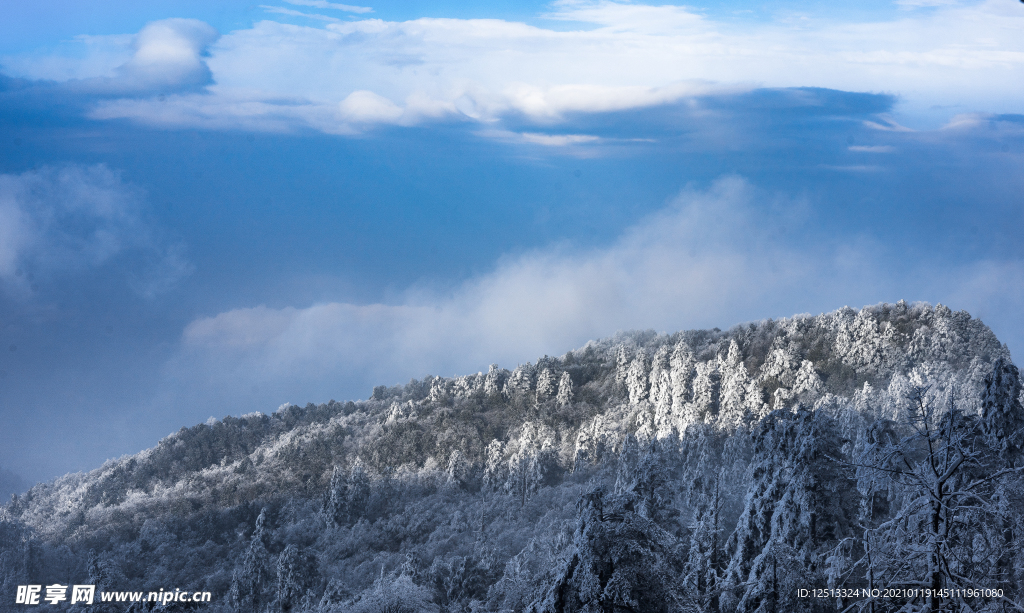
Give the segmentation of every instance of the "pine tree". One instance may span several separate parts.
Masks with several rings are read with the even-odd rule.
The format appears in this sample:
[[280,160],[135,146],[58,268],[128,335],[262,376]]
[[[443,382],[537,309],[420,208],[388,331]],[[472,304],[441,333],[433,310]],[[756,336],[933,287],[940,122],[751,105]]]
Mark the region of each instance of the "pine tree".
[[558,381],[555,375],[550,368],[543,368],[537,378],[537,383],[536,396],[538,402],[543,402],[550,399],[557,394]]
[[347,473],[338,467],[334,469],[322,511],[327,521],[339,526],[355,523],[366,512],[371,492],[371,481],[361,460],[357,458]]
[[312,588],[319,583],[319,574],[315,557],[306,553],[294,544],[289,544],[279,556],[276,569],[277,575],[275,606],[276,610],[285,613],[308,607]]
[[559,381],[556,402],[559,407],[566,407],[572,404],[574,396],[572,379],[568,372],[563,372]]
[[826,584],[825,554],[834,548],[837,542],[852,533],[853,518],[846,513],[853,499],[854,482],[846,469],[829,458],[839,446],[836,425],[824,414],[800,409],[795,413],[776,411],[762,421],[755,439],[755,455],[752,463],[751,486],[743,513],[729,544],[734,553],[726,574],[726,583],[733,587],[736,610],[740,612],[797,610],[810,604],[794,597],[799,580],[822,586]]
[[693,426],[687,430],[685,442],[690,451],[687,455],[695,465],[691,476],[684,477],[685,481],[690,483],[687,502],[692,512],[688,550],[684,572],[684,582],[688,599],[693,602],[697,610],[703,611],[718,610],[718,600],[719,584],[724,567],[722,534],[724,530],[723,512],[724,504],[721,478],[725,472],[721,465],[721,454],[708,427]]
[[691,384],[694,374],[694,368],[695,360],[691,349],[685,341],[679,340],[673,349],[670,359],[670,377],[672,389],[672,414],[676,417],[671,425],[680,435],[690,422],[685,421],[685,406],[692,396]]
[[229,595],[229,601],[235,613],[262,613],[267,605],[270,574],[269,554],[266,548],[266,508],[263,508],[259,515],[248,547],[233,574]]
[[992,446],[999,449],[1003,459],[1011,465],[1019,458],[1024,447],[1024,407],[1022,407],[1022,387],[1019,370],[1012,364],[1000,357],[993,365],[992,370],[985,379],[985,387],[982,397],[982,413],[983,427],[988,443]]
[[626,373],[625,384],[630,404],[636,405],[648,398],[650,388],[650,384],[648,376],[650,368],[645,350],[641,348],[631,362]]
[[546,447],[550,447],[551,441],[535,424],[528,422],[523,425],[518,439],[515,443],[515,450],[508,459],[508,475],[504,490],[520,500],[521,506],[525,506],[528,497],[539,488],[543,478],[542,454]]
[[729,347],[728,354],[721,367],[722,376],[720,409],[718,422],[719,426],[728,430],[733,430],[748,420],[746,397],[749,381],[749,377],[736,340],[731,340]]
[[679,577],[682,571],[677,540],[654,521],[637,511],[638,496],[633,492],[611,496],[601,487],[585,495],[578,504],[578,518],[570,554],[559,566],[551,584],[543,590],[543,595],[526,610],[532,613],[642,613],[667,613],[678,609],[683,598]]

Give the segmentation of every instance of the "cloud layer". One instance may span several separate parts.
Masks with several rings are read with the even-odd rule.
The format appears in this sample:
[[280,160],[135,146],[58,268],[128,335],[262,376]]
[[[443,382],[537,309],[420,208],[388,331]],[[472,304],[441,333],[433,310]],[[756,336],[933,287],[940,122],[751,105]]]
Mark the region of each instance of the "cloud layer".
[[[546,18],[561,25],[558,30],[493,19],[419,19],[403,22],[363,19],[304,26],[266,20],[227,34],[209,48],[209,59],[201,57],[216,35],[202,23],[177,19],[151,23],[133,39],[134,53],[127,62],[107,69],[103,85],[147,94],[177,90],[180,94],[162,99],[135,95],[99,102],[92,115],[98,119],[124,118],[164,125],[282,131],[309,128],[330,133],[355,133],[375,124],[408,125],[437,120],[492,123],[503,118],[521,117],[536,125],[559,126],[578,114],[634,109],[688,100],[698,104],[701,95],[761,87],[812,87],[896,93],[914,112],[927,113],[935,105],[961,111],[1020,112],[1024,91],[1024,12],[1015,4],[999,0],[970,3],[910,2],[896,18],[866,23],[845,23],[813,16],[801,20],[748,23],[719,22],[683,7],[601,1],[558,1]],[[55,78],[47,57],[31,56],[7,60],[24,77]],[[269,14],[300,13],[296,8],[315,7],[360,13],[366,8],[323,2],[290,2],[292,8],[268,6]],[[81,65],[97,66],[96,54],[114,58],[94,37]],[[213,80],[204,93],[185,92]]]
[[[301,308],[240,308],[192,322],[184,332],[182,352],[167,371],[179,386],[216,396],[219,405],[238,409],[238,403],[320,400],[366,395],[373,383],[393,383],[427,375],[475,372],[496,361],[507,367],[548,354],[558,354],[619,329],[652,328],[663,331],[731,325],[754,319],[903,299],[940,299],[1009,325],[1012,312],[1024,305],[1024,294],[1004,291],[1008,287],[1024,287],[1024,262],[985,262],[939,272],[931,262],[907,260],[905,255],[861,238],[838,244],[814,233],[810,210],[803,202],[763,192],[739,177],[725,177],[705,191],[685,190],[669,207],[625,231],[611,246],[585,252],[557,246],[505,260],[493,272],[468,281],[447,296],[411,290],[400,303],[363,305],[330,303]],[[1006,304],[985,308],[997,295]]]

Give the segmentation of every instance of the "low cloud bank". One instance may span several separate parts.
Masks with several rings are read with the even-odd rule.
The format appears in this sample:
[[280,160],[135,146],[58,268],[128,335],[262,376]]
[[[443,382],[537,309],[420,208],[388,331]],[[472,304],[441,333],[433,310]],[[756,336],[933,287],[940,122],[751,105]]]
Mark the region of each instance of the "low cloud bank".
[[319,304],[303,308],[241,308],[191,322],[184,332],[181,351],[166,371],[178,388],[194,390],[197,402],[210,401],[229,410],[271,408],[280,402],[365,397],[375,384],[392,384],[428,374],[463,374],[484,369],[491,361],[510,367],[546,354],[558,354],[619,330],[637,328],[663,331],[732,325],[744,321],[903,299],[939,301],[980,314],[1014,347],[1023,340],[1012,316],[1023,304],[1024,263],[986,261],[949,270],[937,262],[906,261],[898,251],[864,239],[840,244],[811,231],[810,209],[801,202],[758,190],[742,178],[726,176],[705,191],[686,190],[665,209],[628,229],[611,246],[586,252],[559,246],[506,259],[491,273],[468,281],[447,296],[410,290],[400,304]]

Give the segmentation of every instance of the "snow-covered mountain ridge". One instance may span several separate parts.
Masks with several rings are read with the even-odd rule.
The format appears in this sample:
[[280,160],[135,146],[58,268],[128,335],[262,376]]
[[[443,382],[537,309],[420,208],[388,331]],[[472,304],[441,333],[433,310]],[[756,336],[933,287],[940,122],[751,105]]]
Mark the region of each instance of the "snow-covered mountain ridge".
[[[922,448],[909,441],[917,427],[955,453],[940,424],[972,444],[971,470],[1005,471],[1000,491],[985,491],[984,504],[960,501],[983,527],[996,506],[1000,529],[970,541],[981,573],[1020,596],[1017,561],[988,551],[1024,539],[1013,511],[1022,386],[1008,351],[985,325],[961,311],[901,302],[704,331],[621,333],[556,358],[455,378],[429,377],[403,385],[375,388],[367,401],[283,407],[271,415],[256,413],[181,429],[150,450],[38,486],[8,504],[0,516],[0,565],[4,595],[26,581],[84,581],[211,590],[216,599],[208,607],[235,610],[385,610],[396,603],[411,610],[648,610],[660,601],[670,610],[833,610],[836,600],[800,601],[779,586],[799,576],[816,578],[819,587],[905,581],[913,573],[882,561],[896,534],[885,523],[900,520],[905,534],[917,492],[899,479],[879,480],[897,451],[916,467]],[[925,543],[919,569],[935,583]],[[649,571],[648,579],[627,570],[634,562]],[[863,559],[873,543],[879,550],[870,564]]]

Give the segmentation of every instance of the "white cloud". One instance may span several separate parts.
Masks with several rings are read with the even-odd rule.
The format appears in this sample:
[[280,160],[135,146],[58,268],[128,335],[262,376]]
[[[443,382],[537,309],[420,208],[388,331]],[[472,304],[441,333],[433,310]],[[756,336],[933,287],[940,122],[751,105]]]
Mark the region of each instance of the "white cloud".
[[306,6],[324,9],[332,9],[359,14],[373,12],[373,8],[367,7],[357,6],[328,2],[325,0],[284,0],[289,4],[301,6]]
[[4,68],[17,76],[64,81],[74,90],[110,95],[133,95],[182,90],[194,90],[210,82],[212,76],[203,58],[207,48],[219,35],[214,28],[199,20],[174,18],[150,22],[135,35],[93,36],[80,36],[49,54],[27,54],[3,57]]
[[741,179],[727,176],[705,191],[685,190],[670,206],[632,227],[606,248],[586,250],[552,247],[501,261],[491,273],[469,280],[448,295],[410,289],[398,304],[327,303],[301,308],[244,307],[194,321],[184,331],[180,353],[166,371],[179,389],[192,390],[203,401],[234,412],[247,402],[275,403],[285,399],[322,400],[366,395],[373,385],[394,383],[429,374],[463,374],[480,370],[493,361],[509,367],[546,354],[558,354],[623,329],[656,329],[661,331],[728,326],[745,321],[903,299],[940,301],[982,317],[1014,348],[1022,342],[1014,319],[1024,303],[1024,261],[985,261],[950,267],[930,259],[918,261],[864,238],[836,244],[834,238],[813,234],[810,208],[804,203],[759,191]]
[[178,88],[183,86],[204,85],[211,76],[202,58],[203,51],[219,36],[215,29],[200,21],[193,19],[167,19],[147,24],[139,33],[134,43],[135,52],[131,60],[119,69],[126,86],[149,90],[163,88]]
[[521,136],[525,142],[547,146],[564,147],[564,146],[590,143],[594,143],[600,140],[598,137],[592,135],[570,134],[558,134],[554,135],[534,133],[522,133]]
[[308,13],[287,8],[264,5],[260,5],[260,8],[262,8],[268,12],[282,15],[303,17],[322,21],[333,22],[341,21],[341,19],[320,14]]
[[848,150],[853,152],[868,153],[890,153],[896,150],[891,146],[878,145],[880,146],[849,146]]
[[896,0],[895,4],[905,9],[926,8],[948,6],[953,6],[958,4],[958,0]]
[[1020,278],[1024,265],[939,271],[909,261],[894,267],[891,254],[870,242],[838,244],[808,232],[806,205],[758,191],[737,177],[721,179],[708,191],[687,190],[665,210],[628,229],[607,248],[582,251],[556,246],[502,261],[493,272],[470,280],[448,295],[410,289],[398,304],[319,304],[303,308],[241,308],[194,321],[184,331],[180,356],[167,368],[178,389],[202,390],[204,402],[235,404],[259,400],[270,403],[289,398],[322,399],[367,393],[372,386],[427,375],[475,372],[493,361],[509,366],[548,354],[558,354],[621,329],[652,328],[664,331],[730,325],[748,320],[901,299],[953,299],[953,305],[978,306],[978,297],[992,294],[998,283]]
[[14,175],[0,175],[0,285],[5,291],[24,295],[30,288],[30,279],[60,273],[98,267],[127,251],[140,252],[151,264],[131,281],[141,295],[159,294],[190,271],[179,245],[166,245],[155,236],[154,228],[144,221],[140,194],[104,166],[66,166],[58,168],[49,167]]
[[301,308],[244,307],[194,321],[184,331],[180,352],[165,371],[176,394],[195,394],[187,400],[236,412],[287,399],[320,400],[365,397],[373,385],[394,383],[429,374],[467,374],[494,362],[509,366],[581,346],[588,340],[626,329],[674,330],[719,327],[756,319],[904,299],[941,301],[980,316],[1016,348],[1024,339],[1005,335],[1016,332],[1015,315],[1024,305],[1024,261],[980,262],[952,268],[932,261],[911,261],[866,239],[836,244],[832,238],[813,235],[806,204],[759,191],[737,177],[726,177],[706,191],[685,190],[668,208],[636,224],[605,248],[581,251],[562,247],[544,249],[500,262],[493,272],[468,281],[448,295],[410,289],[398,304],[327,303]]
[[[139,36],[135,56],[116,70],[125,83],[193,84],[213,80],[204,92],[180,96],[163,106],[138,98],[101,102],[93,115],[98,118],[120,117],[167,125],[278,130],[305,127],[334,133],[352,133],[375,121],[407,125],[438,118],[490,123],[514,113],[549,125],[570,121],[573,114],[632,109],[696,99],[703,95],[770,87],[806,86],[898,94],[905,108],[927,114],[939,107],[990,112],[1021,112],[1024,84],[1024,15],[1015,3],[987,0],[979,3],[936,6],[926,11],[907,11],[887,20],[849,24],[818,16],[799,22],[719,22],[682,7],[616,2],[558,2],[546,17],[572,24],[584,22],[580,29],[559,30],[494,19],[419,19],[401,22],[366,19],[309,27],[265,21],[223,36],[203,59],[200,49],[213,36],[194,23],[174,19],[149,25]],[[19,63],[19,72],[41,75],[76,74],[65,57],[61,68],[46,67],[45,57]],[[364,91],[378,96],[375,114],[352,114],[344,103],[352,94],[367,100]],[[304,0],[299,6],[340,8],[319,0]]]
[[364,122],[394,123],[402,117],[404,111],[391,101],[370,91],[360,90],[349,95],[338,105],[342,115],[347,121],[359,123]]
[[103,77],[110,78],[115,76],[117,68],[130,61],[133,54],[132,44],[135,38],[133,34],[103,36],[79,35],[44,53],[12,55],[3,56],[0,61],[6,74],[17,77],[59,81],[64,81]]
[[476,134],[483,137],[504,140],[508,142],[537,145],[547,147],[574,148],[577,152],[581,151],[575,146],[584,145],[590,145],[602,142],[606,140],[594,135],[580,134],[552,134],[525,132],[520,133],[504,130],[481,130]]

